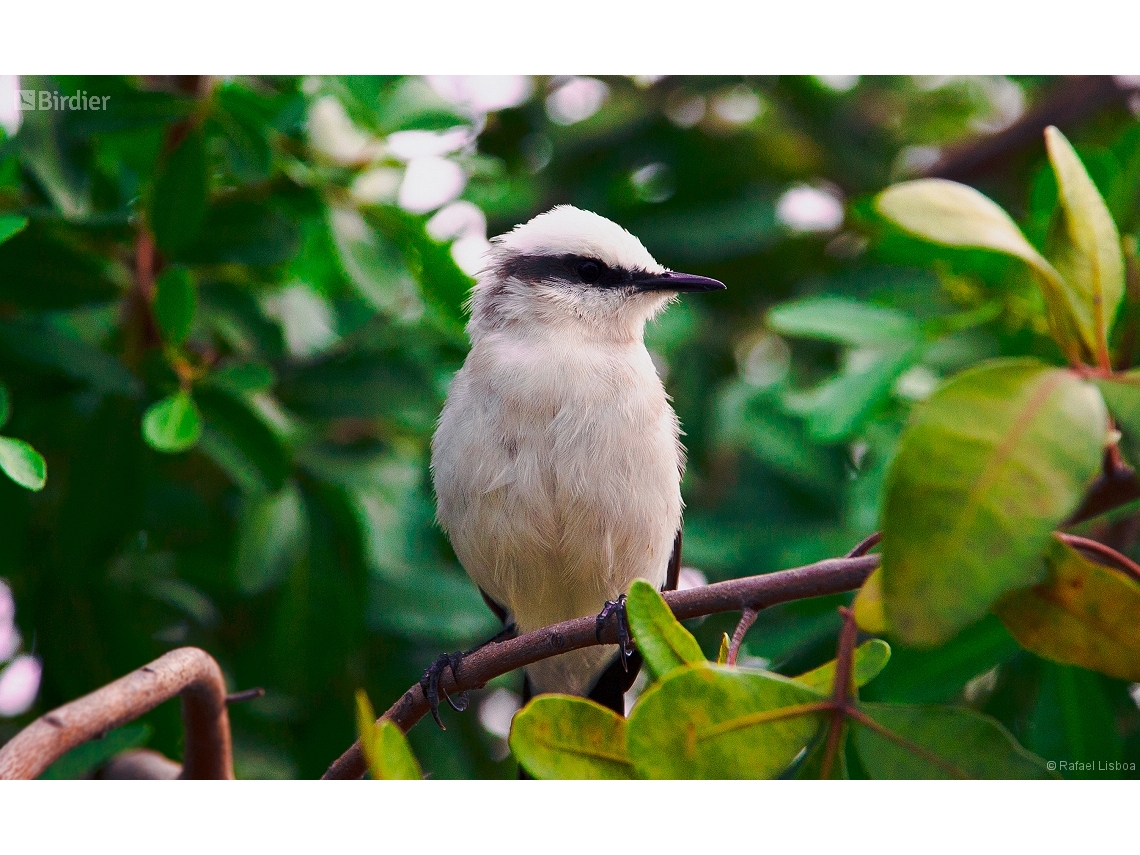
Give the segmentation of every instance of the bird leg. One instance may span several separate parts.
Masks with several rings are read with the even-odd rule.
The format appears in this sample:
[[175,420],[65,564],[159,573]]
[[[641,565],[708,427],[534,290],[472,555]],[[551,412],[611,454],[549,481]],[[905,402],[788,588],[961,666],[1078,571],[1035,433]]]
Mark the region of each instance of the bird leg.
[[[420,685],[428,702],[432,716],[442,730],[446,730],[438,713],[440,698],[440,681],[446,670],[450,669],[454,680],[459,681],[458,670],[464,658],[491,644],[500,642],[513,637],[518,633],[515,623],[510,623],[494,636],[481,644],[466,651],[442,654],[436,660],[424,673],[420,681]],[[469,694],[465,689],[454,699],[444,691],[443,696],[452,709],[458,712],[464,712],[469,707]]]
[[628,660],[634,651],[631,645],[631,634],[626,607],[626,594],[619,594],[617,601],[606,601],[601,612],[596,616],[596,640],[601,641],[601,634],[609,617],[616,614],[618,641],[620,650],[619,654],[623,669],[628,672]]

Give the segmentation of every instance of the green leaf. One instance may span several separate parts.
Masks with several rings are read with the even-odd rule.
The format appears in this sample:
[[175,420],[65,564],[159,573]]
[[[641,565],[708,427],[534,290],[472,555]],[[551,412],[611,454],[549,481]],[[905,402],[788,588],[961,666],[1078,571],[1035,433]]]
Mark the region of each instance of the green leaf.
[[873,779],[1044,779],[1058,777],[1048,771],[1043,760],[1027,751],[994,719],[966,708],[902,706],[878,704],[862,704],[859,709],[870,719],[894,735],[893,739],[858,721],[853,721],[854,739],[860,760]]
[[144,414],[142,425],[144,439],[153,448],[159,451],[172,453],[183,451],[190,448],[196,444],[202,433],[202,421],[198,408],[188,392],[180,392],[152,404]]
[[8,390],[4,384],[0,382],[0,428],[3,428],[10,416],[10,398]]
[[156,242],[166,252],[176,252],[192,244],[202,227],[206,216],[208,196],[208,182],[206,148],[202,129],[195,127],[189,131],[179,145],[160,166],[155,180],[150,219]]
[[1032,360],[999,360],[962,372],[916,409],[902,437],[885,485],[882,579],[886,620],[892,631],[908,644],[933,645],[944,642],[965,626],[981,618],[1004,593],[1038,582],[1044,572],[1039,559],[1055,529],[1077,506],[1100,468],[1108,426],[1103,400],[1094,387],[1069,371],[1045,367]]
[[529,774],[538,779],[574,779],[597,780],[631,779],[633,771],[625,749],[627,722],[622,716],[590,700],[555,694],[545,694],[534,699],[514,717],[511,727],[509,742],[512,753]]
[[1046,149],[1056,177],[1068,235],[1072,251],[1066,254],[1067,288],[1068,306],[1089,353],[1107,355],[1107,335],[1124,294],[1124,266],[1119,233],[1106,204],[1068,141],[1054,126],[1045,129]]
[[268,390],[274,383],[276,378],[272,369],[263,363],[251,362],[227,364],[210,374],[206,382],[235,395],[241,396],[247,393]]
[[203,416],[203,429],[199,447],[246,493],[274,492],[282,488],[292,469],[292,462],[288,449],[257,413],[256,409],[242,398],[222,392],[215,388],[199,388],[194,396]]
[[633,709],[628,723],[627,746],[638,778],[688,779],[711,778],[765,779],[777,777],[813,739],[824,720],[824,696],[785,677],[706,663],[678,667],[647,689]]
[[[890,645],[879,639],[871,639],[858,646],[854,652],[852,680],[856,687],[864,686],[878,675],[888,663],[891,653]],[[797,682],[802,683],[816,691],[828,695],[832,692],[837,663],[833,660],[819,667],[794,678]]]
[[819,443],[833,443],[854,435],[882,403],[887,400],[897,378],[916,363],[922,350],[914,344],[897,344],[875,349],[862,349],[848,353],[840,373],[810,390],[785,394],[784,401],[786,409],[805,418],[810,438]]
[[256,594],[278,585],[304,555],[307,544],[308,522],[301,493],[295,484],[289,484],[275,494],[260,496],[251,501],[243,514],[238,541],[235,569],[235,576],[239,589],[245,594]]
[[405,735],[394,723],[386,719],[376,723],[374,710],[363,689],[356,692],[357,708],[357,724],[362,748],[372,780],[421,780],[423,776],[422,770],[412,751]]
[[[795,768],[794,778],[798,780],[823,780],[823,763],[827,748],[827,728],[824,728],[819,737],[803,759]],[[846,759],[846,747],[850,732],[850,724],[845,721],[842,725],[835,756],[833,760],[829,780],[844,780],[849,778]]]
[[1045,658],[1094,670],[1132,682],[1140,682],[1140,632],[1136,629],[1140,612],[1140,584],[1119,572],[1092,561],[1055,538],[1044,558],[1049,574],[1041,584],[1009,594],[994,609],[1008,630],[1024,647]]
[[1116,374],[1106,378],[1098,378],[1093,381],[1100,390],[1110,411],[1123,435],[1123,446],[1133,464],[1140,462],[1140,368],[1121,374]]
[[25,228],[28,222],[26,217],[10,215],[0,215],[0,243],[2,243]]
[[659,679],[677,666],[706,661],[697,641],[676,619],[660,594],[648,582],[639,579],[634,581],[628,593],[627,612],[633,637],[651,675],[655,679]]
[[947,643],[935,648],[915,648],[900,646],[893,649],[891,660],[881,674],[860,693],[865,700],[898,703],[947,703],[960,696],[970,681],[1022,656],[1024,652],[998,619],[991,614],[965,629]]
[[152,734],[152,727],[139,721],[111,730],[101,737],[82,744],[63,755],[39,776],[41,780],[76,780],[86,778],[118,754],[144,746],[149,740]]
[[1057,768],[1063,777],[1071,779],[1123,778],[1121,768],[1110,765],[1124,760],[1124,746],[1116,721],[1116,714],[1106,691],[1106,680],[1094,672],[1038,660],[1037,698],[1024,731],[1026,747],[1041,756],[1057,762]]
[[897,344],[899,340],[916,341],[922,338],[921,328],[914,318],[898,310],[847,298],[825,296],[808,298],[781,304],[768,313],[768,325],[777,332],[788,335],[826,340],[859,347],[872,347],[885,344]]
[[0,437],[0,468],[14,481],[21,486],[33,491],[39,491],[44,487],[46,480],[46,464],[43,457],[30,445],[22,440],[6,437]]
[[197,288],[189,270],[180,266],[167,268],[157,280],[153,309],[157,324],[165,340],[171,344],[180,345],[186,340],[193,323],[197,301]]
[[1029,242],[1007,213],[989,198],[969,186],[942,179],[921,179],[890,186],[876,197],[875,204],[880,214],[917,236],[946,246],[986,249],[1013,256],[1029,264],[1038,275],[1049,310],[1049,318],[1054,335],[1063,346],[1073,340],[1066,283],[1060,274]]

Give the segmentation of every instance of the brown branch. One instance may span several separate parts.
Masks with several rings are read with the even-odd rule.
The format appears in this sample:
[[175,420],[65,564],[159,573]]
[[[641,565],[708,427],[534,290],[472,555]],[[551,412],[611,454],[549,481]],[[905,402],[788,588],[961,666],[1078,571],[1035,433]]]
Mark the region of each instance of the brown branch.
[[1117,463],[1106,450],[1106,463],[1104,473],[1099,476],[1087,493],[1082,503],[1065,524],[1066,528],[1081,523],[1134,501],[1140,498],[1140,482],[1132,468],[1122,463]]
[[[858,588],[879,563],[879,556],[872,555],[856,558],[836,558],[793,569],[723,582],[686,590],[665,592],[663,597],[679,621],[729,611],[741,611],[749,606],[761,608],[795,600],[844,592]],[[495,677],[548,657],[598,644],[595,617],[587,616],[558,624],[480,648],[463,659],[458,677],[446,670],[440,682],[440,689],[450,695],[481,687]],[[427,701],[417,682],[381,717],[391,721],[406,732],[430,711]],[[365,762],[357,741],[329,767],[323,779],[358,779],[365,772]],[[617,644],[616,628],[611,624],[603,628],[601,644]]]
[[144,714],[168,699],[181,695],[185,738],[185,755],[180,777],[187,779],[233,779],[231,743],[224,678],[215,660],[199,648],[186,647],[171,651],[153,662],[93,692],[43,715],[21,731],[0,749],[0,779],[35,779],[53,762],[72,749]]
[[946,153],[941,159],[923,173],[925,177],[940,177],[970,183],[979,177],[998,171],[1012,158],[1024,150],[1042,145],[1043,130],[1052,124],[1063,129],[1074,125],[1107,106],[1126,103],[1130,91],[1111,76],[1078,76],[1064,79],[1041,103],[1032,108],[1010,127],[994,135],[971,141]]
[[[840,745],[840,739],[854,692],[853,680],[854,660],[858,631],[853,612],[846,608],[839,608],[843,623],[839,638],[836,657],[836,670],[833,682],[832,702],[833,710],[829,723],[824,755],[821,767],[821,778],[825,780],[830,778],[832,769],[837,757]],[[860,544],[856,550],[864,545]]]

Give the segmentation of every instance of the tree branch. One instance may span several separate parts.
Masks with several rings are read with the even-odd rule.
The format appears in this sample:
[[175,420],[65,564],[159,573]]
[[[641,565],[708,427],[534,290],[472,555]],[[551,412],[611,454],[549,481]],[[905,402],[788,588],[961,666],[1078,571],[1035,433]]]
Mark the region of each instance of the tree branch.
[[223,674],[215,660],[201,649],[188,647],[171,651],[153,662],[93,692],[41,716],[21,731],[0,749],[0,779],[34,779],[68,751],[144,714],[168,699],[181,695],[185,738],[185,755],[180,777],[186,779],[233,779],[231,742]]
[[[862,557],[830,559],[806,566],[764,575],[732,580],[682,591],[664,592],[664,599],[679,620],[731,611],[741,611],[748,607],[763,608],[790,601],[844,592],[857,589],[880,562],[877,554]],[[595,636],[596,626],[594,615],[564,622],[478,649],[463,659],[458,677],[446,671],[440,681],[440,689],[450,695],[482,687],[493,678],[534,662],[570,651],[596,645],[617,643],[616,628],[611,624],[604,627],[600,643]],[[390,720],[406,732],[429,712],[429,705],[418,683],[408,690],[381,718]],[[366,769],[358,741],[329,767],[323,779],[349,779],[361,777]]]

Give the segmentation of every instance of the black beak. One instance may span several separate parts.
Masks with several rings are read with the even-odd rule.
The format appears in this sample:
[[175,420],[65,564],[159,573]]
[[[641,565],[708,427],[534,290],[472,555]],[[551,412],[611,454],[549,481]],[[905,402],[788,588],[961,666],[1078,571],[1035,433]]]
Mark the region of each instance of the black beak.
[[726,289],[725,285],[720,281],[702,276],[673,272],[666,272],[661,274],[645,276],[635,279],[632,283],[638,292],[666,291],[677,292],[707,292]]

